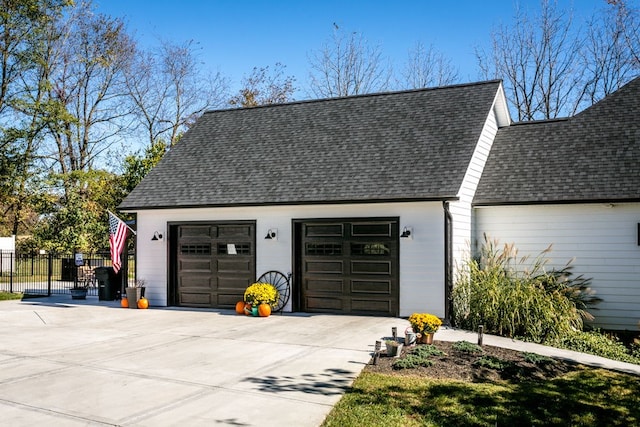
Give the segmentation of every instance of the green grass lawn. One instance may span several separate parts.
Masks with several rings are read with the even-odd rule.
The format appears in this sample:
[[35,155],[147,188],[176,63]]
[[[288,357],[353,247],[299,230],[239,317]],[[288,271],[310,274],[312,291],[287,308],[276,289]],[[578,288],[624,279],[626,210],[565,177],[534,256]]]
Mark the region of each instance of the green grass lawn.
[[11,300],[22,299],[23,295],[22,293],[12,293],[1,291],[0,292],[0,301],[5,300]]
[[432,379],[412,376],[406,377],[364,372],[357,378],[352,387],[334,408],[323,423],[323,427],[400,426],[404,427],[419,426],[625,426],[640,425],[640,378],[630,375],[614,373],[606,370],[589,368],[569,373],[551,380],[539,381],[475,383]]

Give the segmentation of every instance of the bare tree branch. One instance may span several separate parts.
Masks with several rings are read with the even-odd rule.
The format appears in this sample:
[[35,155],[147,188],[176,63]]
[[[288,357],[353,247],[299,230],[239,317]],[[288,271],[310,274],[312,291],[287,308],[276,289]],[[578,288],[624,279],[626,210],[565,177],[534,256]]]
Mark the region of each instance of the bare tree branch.
[[458,82],[459,78],[458,69],[452,65],[451,60],[437,50],[431,45],[426,49],[421,42],[417,42],[413,48],[409,52],[407,61],[402,75],[405,80],[400,84],[405,88],[415,89],[419,88],[449,85]]
[[531,16],[518,9],[511,25],[499,27],[492,32],[492,46],[490,54],[478,49],[476,53],[482,75],[486,78],[504,78],[505,90],[514,111],[512,115],[519,120],[546,119],[571,115],[591,105],[617,89],[640,73],[638,58],[638,28],[637,9],[631,9],[624,0],[609,0],[610,6],[594,15],[582,30],[575,26],[569,13],[559,9],[553,0],[542,0],[540,14]]
[[309,58],[311,70],[310,75],[310,91],[316,97],[337,97],[369,93],[388,89],[390,84],[392,71],[387,59],[383,55],[379,46],[370,46],[361,34],[354,32],[346,34],[335,25],[332,39],[319,50],[311,53]]
[[269,67],[260,68],[254,67],[252,73],[248,77],[244,76],[242,84],[243,88],[239,90],[238,94],[231,98],[230,105],[245,107],[254,107],[260,105],[276,104],[293,101],[293,93],[296,89],[293,85],[295,80],[294,76],[284,76],[284,72],[285,66],[277,62],[272,72],[270,72]]
[[195,42],[189,41],[179,44],[163,41],[159,49],[153,52],[141,52],[126,73],[126,83],[129,96],[133,105],[133,109],[138,125],[143,127],[150,147],[162,137],[171,147],[177,142],[182,134],[206,109],[222,105],[226,97],[227,81],[218,73],[207,75],[203,73],[197,55]]

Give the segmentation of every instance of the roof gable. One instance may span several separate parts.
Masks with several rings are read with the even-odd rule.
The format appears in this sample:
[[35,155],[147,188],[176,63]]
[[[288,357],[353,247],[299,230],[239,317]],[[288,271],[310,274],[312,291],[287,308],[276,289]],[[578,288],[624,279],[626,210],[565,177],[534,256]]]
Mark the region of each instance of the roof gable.
[[521,123],[500,129],[497,134],[474,199],[475,205],[542,203],[548,203],[635,201],[640,200],[640,77],[572,118],[555,120]]
[[498,81],[439,88],[300,102],[245,109],[206,112],[181,140],[124,200],[119,208],[132,210],[139,209],[180,207],[416,200],[434,200],[455,198],[485,122],[501,85]]

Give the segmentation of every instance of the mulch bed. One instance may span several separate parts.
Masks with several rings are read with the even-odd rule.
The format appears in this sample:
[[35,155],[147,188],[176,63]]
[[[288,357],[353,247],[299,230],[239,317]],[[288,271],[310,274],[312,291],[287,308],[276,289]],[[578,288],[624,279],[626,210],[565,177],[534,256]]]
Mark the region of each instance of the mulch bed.
[[[394,369],[393,364],[399,358],[386,356],[384,346],[381,355],[377,359],[377,363],[373,365],[374,357],[365,368],[365,372],[374,372],[400,376],[419,376],[440,379],[456,380],[472,382],[510,380],[547,380],[564,374],[573,370],[580,370],[580,366],[567,361],[546,358],[536,363],[526,362],[524,353],[508,349],[484,345],[481,353],[466,353],[454,349],[452,342],[434,341],[433,345],[445,353],[441,356],[430,356],[434,364],[428,367],[419,367],[404,369]],[[479,360],[484,357],[485,362],[487,358],[500,362],[501,368],[481,366]],[[404,357],[416,347],[403,348],[400,357]]]

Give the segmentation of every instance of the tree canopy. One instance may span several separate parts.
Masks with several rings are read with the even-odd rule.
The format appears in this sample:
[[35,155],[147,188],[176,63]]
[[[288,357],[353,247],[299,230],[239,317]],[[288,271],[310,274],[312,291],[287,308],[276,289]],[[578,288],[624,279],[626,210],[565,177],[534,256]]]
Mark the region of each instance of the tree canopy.
[[[0,235],[19,235],[29,237],[23,246],[58,251],[82,250],[86,252],[108,248],[106,210],[114,211],[121,201],[180,139],[205,110],[217,108],[243,108],[294,101],[299,86],[311,97],[333,97],[461,83],[459,71],[451,59],[433,45],[417,40],[406,56],[406,62],[395,71],[380,44],[371,43],[364,34],[334,25],[323,46],[308,46],[308,80],[301,82],[286,73],[286,65],[276,61],[274,66],[255,67],[240,79],[239,88],[231,92],[231,78],[206,69],[200,59],[202,48],[197,41],[159,40],[154,48],[142,49],[122,18],[97,13],[93,3],[68,0],[0,0]],[[551,0],[542,0],[539,14],[517,9],[513,20],[493,28],[490,50],[477,49],[478,73],[486,79],[502,78],[514,120],[531,120],[570,115],[594,103],[640,74],[640,10],[630,1],[610,0],[586,22],[577,22],[568,10],[561,9]]]

